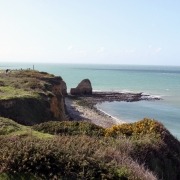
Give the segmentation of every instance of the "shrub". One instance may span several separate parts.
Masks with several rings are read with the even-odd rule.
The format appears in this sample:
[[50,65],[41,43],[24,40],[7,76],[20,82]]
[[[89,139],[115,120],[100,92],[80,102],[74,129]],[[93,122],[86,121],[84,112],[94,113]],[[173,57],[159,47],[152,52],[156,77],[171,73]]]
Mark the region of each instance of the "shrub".
[[105,136],[111,136],[116,137],[120,135],[123,135],[127,137],[133,136],[136,137],[141,137],[149,134],[157,136],[162,134],[165,129],[162,124],[154,120],[149,119],[145,118],[143,120],[133,123],[117,125],[112,126],[111,128],[107,128],[105,132]]
[[[79,135],[77,136],[60,136],[56,137],[52,140],[28,139],[16,138],[10,137],[9,139],[0,137],[0,173],[3,174],[10,175],[11,177],[15,177],[19,174],[33,174],[34,177],[45,179],[114,179],[156,179],[153,175],[137,164],[124,154],[122,154],[111,147],[107,147],[107,144],[103,143],[97,139]],[[148,176],[148,178],[144,177]]]
[[118,136],[119,137],[124,137],[125,141],[130,141],[131,146],[127,147],[129,154],[132,158],[140,163],[144,163],[149,169],[157,174],[159,179],[163,179],[168,180],[170,179],[175,180],[180,178],[180,142],[172,136],[168,130],[160,123],[154,120],[148,119],[146,118],[142,120],[134,123],[118,125],[112,127],[105,130],[105,136],[110,137],[115,137],[116,140]]
[[34,125],[33,128],[34,130],[44,132],[44,133],[55,134],[73,135],[84,134],[84,135],[93,136],[103,136],[105,131],[104,128],[98,126],[94,124],[88,122],[78,121],[61,121],[63,122],[57,121],[50,121],[48,122],[43,123],[36,125]]

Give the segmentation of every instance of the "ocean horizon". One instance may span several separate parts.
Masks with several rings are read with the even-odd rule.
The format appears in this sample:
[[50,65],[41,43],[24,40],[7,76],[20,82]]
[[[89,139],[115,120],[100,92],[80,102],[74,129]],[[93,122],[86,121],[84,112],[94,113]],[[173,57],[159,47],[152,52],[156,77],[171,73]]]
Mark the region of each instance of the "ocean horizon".
[[0,63],[0,69],[25,69],[30,68],[32,69],[34,64],[35,70],[43,71],[57,75],[62,77],[67,84],[68,91],[72,88],[77,86],[80,81],[87,78],[91,80],[93,90],[98,91],[108,91],[131,92],[141,92],[152,96],[156,96],[162,98],[162,100],[149,101],[129,102],[104,102],[100,104],[97,104],[97,109],[98,108],[116,118],[122,120],[126,122],[134,122],[142,119],[145,117],[154,119],[159,121],[164,124],[167,129],[176,137],[180,140],[180,98],[179,94],[180,90],[180,66],[159,66],[137,65],[113,65],[91,64],[59,64],[17,63]]

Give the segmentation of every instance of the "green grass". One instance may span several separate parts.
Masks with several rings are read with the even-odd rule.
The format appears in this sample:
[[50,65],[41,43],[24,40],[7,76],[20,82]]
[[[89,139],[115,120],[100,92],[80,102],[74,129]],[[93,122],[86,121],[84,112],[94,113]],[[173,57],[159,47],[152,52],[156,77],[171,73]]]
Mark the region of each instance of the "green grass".
[[[6,74],[2,72],[0,74],[0,99],[4,100],[18,98],[38,97],[38,93],[45,93],[47,89],[47,86],[51,86],[45,81],[55,78],[55,76],[44,72],[41,72],[29,70],[20,70],[18,71],[11,71],[10,73]],[[59,76],[59,80],[62,80],[61,76],[60,78]]]
[[80,135],[97,136],[104,136],[105,132],[104,128],[98,126],[94,124],[88,122],[78,121],[60,121],[62,122],[56,121],[50,121],[48,122],[47,122],[35,125],[33,127],[34,130],[39,131],[45,133],[47,133],[57,135]]
[[37,180],[37,179],[33,174],[27,173],[12,174],[8,173],[4,173],[0,174],[0,179],[3,180]]
[[12,133],[16,133],[14,132],[21,131],[23,128],[23,126],[18,124],[15,122],[9,119],[0,117],[0,135],[6,135]]
[[36,97],[37,98],[38,96],[39,95],[30,91],[17,88],[8,86],[4,86],[6,87],[0,87],[0,99],[5,100],[9,99],[22,98]]
[[10,137],[11,136],[24,137],[28,137],[30,136],[43,139],[50,138],[54,137],[53,136],[49,134],[45,133],[42,133],[34,130],[30,127],[21,125],[17,123],[12,120],[5,118],[0,117],[0,136]]

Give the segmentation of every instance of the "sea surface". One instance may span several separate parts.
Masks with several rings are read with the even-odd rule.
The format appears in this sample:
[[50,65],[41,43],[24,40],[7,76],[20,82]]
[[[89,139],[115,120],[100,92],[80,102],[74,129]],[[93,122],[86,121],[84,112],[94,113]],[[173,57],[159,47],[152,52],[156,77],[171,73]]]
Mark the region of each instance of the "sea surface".
[[[34,69],[41,71],[45,71],[62,77],[67,84],[68,92],[72,87],[76,87],[79,82],[83,79],[88,78],[90,79],[94,90],[99,91],[108,91],[131,92],[141,92],[162,98],[162,100],[156,101],[123,102],[105,102],[97,105],[98,108],[117,118],[118,118],[127,122],[134,122],[142,119],[146,117],[155,119],[163,123],[168,130],[176,137],[180,140],[180,67],[170,66],[147,66],[125,65],[104,65],[70,64],[34,64]],[[0,69],[21,69],[33,68],[33,64],[13,63],[0,63]]]

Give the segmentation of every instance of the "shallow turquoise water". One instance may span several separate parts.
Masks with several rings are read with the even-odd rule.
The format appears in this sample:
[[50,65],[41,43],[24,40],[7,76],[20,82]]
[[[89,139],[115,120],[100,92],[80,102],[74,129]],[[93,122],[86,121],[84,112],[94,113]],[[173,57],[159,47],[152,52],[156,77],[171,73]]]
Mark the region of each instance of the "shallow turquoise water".
[[169,105],[168,103],[164,103],[163,101],[141,101],[137,102],[107,102],[100,104],[97,105],[98,108],[117,118],[121,119],[127,122],[132,122],[143,119],[145,117],[154,119],[159,121],[163,123],[168,130],[174,135],[179,138],[180,138],[180,112],[178,107]]
[[[144,117],[148,117],[156,119],[162,122],[176,137],[180,138],[180,94],[179,96],[180,88],[180,67],[154,66],[148,66],[104,65],[91,65],[75,64],[77,65],[69,64],[34,64],[34,65],[35,69],[48,72],[60,76],[64,79],[67,84],[68,90],[73,87],[76,87],[79,82],[83,79],[88,78],[91,80],[92,84],[94,90],[109,91],[121,91],[142,92],[148,94],[159,96],[163,98],[163,100],[150,102],[148,101],[135,102],[131,103],[123,102],[103,103],[100,105],[98,107],[110,114],[126,121],[136,121]],[[3,69],[10,68],[8,69],[32,68],[33,64],[26,64],[0,63],[0,68]]]

